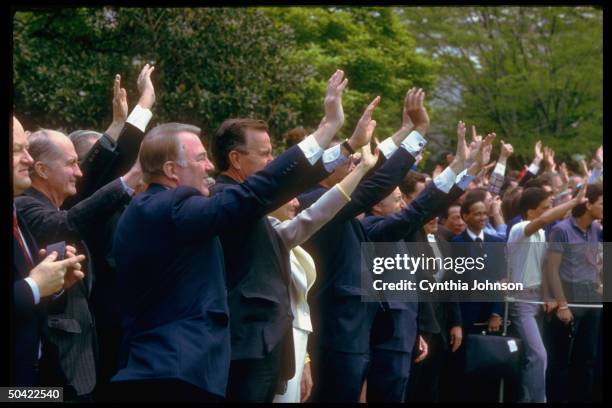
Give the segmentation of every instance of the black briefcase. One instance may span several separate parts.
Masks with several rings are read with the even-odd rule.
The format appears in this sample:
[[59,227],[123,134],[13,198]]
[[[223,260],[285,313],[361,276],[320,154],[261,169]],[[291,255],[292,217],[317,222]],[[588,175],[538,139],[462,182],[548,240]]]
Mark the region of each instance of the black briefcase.
[[498,335],[474,334],[468,334],[465,340],[464,370],[466,374],[477,374],[506,375],[515,374],[520,366],[521,341],[517,338]]

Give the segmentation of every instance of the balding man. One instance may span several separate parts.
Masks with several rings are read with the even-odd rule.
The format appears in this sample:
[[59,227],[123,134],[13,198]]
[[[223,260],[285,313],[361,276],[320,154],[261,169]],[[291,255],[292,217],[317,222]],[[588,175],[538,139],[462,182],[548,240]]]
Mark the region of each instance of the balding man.
[[[96,230],[96,223],[106,220],[129,199],[135,185],[137,177],[128,177],[115,180],[67,211],[59,209],[66,198],[76,193],[76,183],[81,174],[75,149],[69,138],[60,132],[49,130],[40,130],[29,135],[30,153],[34,160],[30,173],[32,184],[15,202],[17,209],[24,219],[39,246],[45,246],[59,241],[74,242],[80,250],[87,254],[86,237]],[[63,312],[50,315],[48,322],[50,340],[58,347],[60,354],[60,364],[68,382],[63,390],[65,399],[77,398],[87,400],[96,383],[96,341],[95,326],[88,302],[94,278],[92,269],[88,268],[86,278],[66,292],[66,307]]]
[[[12,360],[10,386],[39,386],[45,379],[39,380],[39,366],[48,366],[50,371],[58,370],[57,353],[46,340],[46,324],[47,306],[63,288],[68,288],[83,277],[79,262],[85,259],[83,255],[74,256],[74,248],[70,248],[64,261],[56,261],[58,253],[49,254],[41,263],[36,262],[39,254],[36,244],[23,220],[13,206],[13,313],[11,317],[11,329],[13,349],[11,350]],[[28,152],[28,142],[23,127],[17,119],[13,116],[13,142],[12,146],[13,156],[13,195],[18,196],[31,186],[29,170],[34,161]]]
[[[222,399],[225,395],[230,363],[229,313],[223,254],[218,235],[226,231],[234,231],[276,209],[296,195],[305,183],[313,183],[327,174],[319,160],[329,141],[311,135],[241,183],[227,188],[209,198],[208,175],[214,168],[200,139],[200,128],[178,123],[167,123],[154,128],[147,133],[140,149],[140,163],[148,189],[134,198],[120,219],[115,234],[113,249],[117,265],[123,334],[118,373],[112,380],[117,383],[116,398],[132,401],[206,401]],[[260,315],[261,302],[255,300],[251,311],[254,317]]]

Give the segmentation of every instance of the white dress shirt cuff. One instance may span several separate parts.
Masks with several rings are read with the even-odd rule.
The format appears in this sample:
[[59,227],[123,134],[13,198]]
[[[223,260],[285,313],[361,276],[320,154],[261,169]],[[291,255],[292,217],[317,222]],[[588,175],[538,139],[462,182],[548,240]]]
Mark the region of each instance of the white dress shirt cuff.
[[128,186],[124,180],[123,175],[120,179],[122,185],[125,191],[128,195],[132,196],[135,194],[135,190]]
[[317,161],[323,154],[323,149],[319,145],[314,136],[311,134],[301,141],[298,145],[311,165],[314,165]]
[[536,176],[539,171],[539,166],[533,163],[528,167],[528,171]]
[[446,167],[433,181],[437,188],[445,193],[449,192],[455,182],[457,175],[450,167]]
[[428,141],[417,131],[413,130],[406,139],[403,140],[400,146],[404,148],[414,157],[421,153]]
[[34,300],[34,304],[38,304],[40,301],[40,292],[38,287],[36,283],[31,277],[29,277],[25,278],[26,283],[27,282],[31,289],[33,294]]
[[136,127],[144,133],[149,122],[152,117],[152,113],[151,110],[144,108],[137,104],[132,111],[128,117],[126,122]]
[[325,150],[323,154],[323,163],[324,167],[328,173],[332,173],[336,168],[344,163],[348,160],[348,157],[343,155],[341,148],[341,143],[334,146]]
[[495,167],[493,173],[496,173],[504,177],[506,169],[506,165],[504,163],[500,163],[498,162]]
[[469,184],[473,181],[475,177],[467,173],[467,169],[465,169],[458,175],[457,176],[455,180],[455,183],[460,189],[465,191]]
[[393,140],[392,137],[387,137],[384,141],[379,144],[378,143],[378,147],[387,160],[398,148],[398,147]]

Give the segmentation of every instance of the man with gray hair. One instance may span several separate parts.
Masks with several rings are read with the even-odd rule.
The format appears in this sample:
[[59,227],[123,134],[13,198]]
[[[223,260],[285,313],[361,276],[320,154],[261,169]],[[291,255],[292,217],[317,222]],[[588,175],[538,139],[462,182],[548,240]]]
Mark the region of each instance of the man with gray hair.
[[[49,306],[57,307],[54,301],[60,302],[61,290],[71,286],[83,277],[80,263],[86,258],[82,255],[75,256],[75,249],[67,245],[65,255],[54,252],[47,254],[45,250],[39,252],[36,244],[22,218],[13,205],[13,251],[12,268],[13,290],[13,315],[11,319],[11,355],[12,359],[10,385],[14,386],[29,387],[39,385],[46,385],[45,373],[59,371],[57,353],[49,343],[47,338],[46,321]],[[12,137],[13,195],[17,196],[30,187],[29,167],[34,163],[29,153],[26,135],[20,122],[13,116]],[[37,262],[38,255],[47,255],[41,262]],[[66,260],[57,260],[59,255],[65,256]]]
[[[86,243],[88,237],[95,235],[100,221],[104,222],[129,199],[140,177],[136,172],[127,173],[125,177],[115,180],[67,211],[60,209],[65,199],[76,193],[76,182],[82,176],[74,147],[69,138],[60,132],[43,129],[29,135],[30,153],[34,161],[30,171],[31,187],[15,200],[16,207],[40,248],[61,241],[75,243],[79,251],[88,255]],[[60,365],[68,382],[65,386],[65,399],[79,398],[87,400],[96,382],[96,362],[97,344],[94,321],[90,311],[88,299],[90,295],[94,278],[92,268],[88,268],[85,278],[66,291],[66,307],[62,312],[50,315],[47,321],[50,341],[58,347],[60,355]]]

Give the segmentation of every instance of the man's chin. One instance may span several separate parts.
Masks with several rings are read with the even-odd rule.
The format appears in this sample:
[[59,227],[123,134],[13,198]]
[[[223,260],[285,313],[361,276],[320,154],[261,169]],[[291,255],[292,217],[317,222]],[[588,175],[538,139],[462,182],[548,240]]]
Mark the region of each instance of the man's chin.
[[201,194],[206,197],[210,196],[210,192],[208,186],[202,186],[200,189]]

